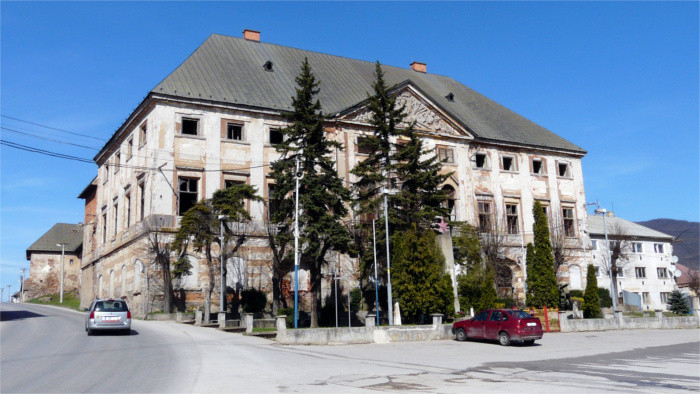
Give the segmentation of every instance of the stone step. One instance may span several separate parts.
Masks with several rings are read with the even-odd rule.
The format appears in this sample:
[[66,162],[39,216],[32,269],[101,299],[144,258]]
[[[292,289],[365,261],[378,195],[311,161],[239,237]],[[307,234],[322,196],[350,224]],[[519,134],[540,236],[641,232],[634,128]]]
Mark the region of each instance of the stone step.
[[195,324],[195,320],[184,320],[186,321],[181,321],[182,324],[186,324],[193,325]]
[[257,332],[249,334],[246,335],[253,336],[269,339],[275,339],[277,334],[277,332],[275,331],[267,331],[263,332]]
[[245,332],[246,329],[243,327],[226,327],[221,329],[222,331],[236,333],[241,333]]
[[219,324],[218,323],[214,323],[204,324],[204,322],[201,326],[201,327],[212,328],[218,328],[219,326]]

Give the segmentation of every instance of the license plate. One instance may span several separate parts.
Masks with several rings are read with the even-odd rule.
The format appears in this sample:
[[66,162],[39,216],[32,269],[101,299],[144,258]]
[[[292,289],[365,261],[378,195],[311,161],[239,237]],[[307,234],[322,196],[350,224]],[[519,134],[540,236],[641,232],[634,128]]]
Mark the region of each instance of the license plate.
[[528,321],[527,326],[536,326],[536,323],[534,322],[529,322]]
[[107,316],[103,318],[104,323],[105,322],[117,322],[119,321],[119,317],[117,316]]

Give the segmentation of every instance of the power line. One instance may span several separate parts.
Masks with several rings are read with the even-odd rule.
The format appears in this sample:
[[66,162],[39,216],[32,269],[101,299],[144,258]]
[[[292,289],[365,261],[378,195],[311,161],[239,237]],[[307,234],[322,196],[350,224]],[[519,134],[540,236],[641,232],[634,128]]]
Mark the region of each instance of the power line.
[[45,128],[66,133],[74,135],[93,139],[101,141],[108,141],[105,139],[88,135],[74,132],[62,129],[52,127],[33,122],[13,117],[6,115],[0,115],[5,118],[25,123]]
[[68,142],[41,136],[34,134],[21,131],[9,128],[2,126],[0,126],[1,129],[11,132],[25,135],[46,140],[55,142],[74,146],[78,147],[83,148],[99,151],[99,148],[84,145],[76,144]]
[[49,151],[20,144],[15,143],[1,139],[0,140],[0,144],[17,149],[45,155],[70,160],[88,163],[94,164],[95,163],[91,160],[70,155],[62,154],[57,152]]

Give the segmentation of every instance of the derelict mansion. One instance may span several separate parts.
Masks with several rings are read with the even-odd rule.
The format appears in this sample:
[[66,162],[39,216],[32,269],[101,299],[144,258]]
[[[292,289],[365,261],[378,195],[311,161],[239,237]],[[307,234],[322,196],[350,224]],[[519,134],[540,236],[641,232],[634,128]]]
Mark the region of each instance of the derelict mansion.
[[[95,297],[127,297],[136,311],[144,312],[158,290],[151,285],[145,228],[157,222],[164,231],[176,229],[181,214],[197,201],[211,197],[215,191],[237,182],[254,185],[264,202],[247,202],[253,221],[263,226],[270,209],[267,199],[273,185],[268,177],[270,163],[279,157],[273,145],[282,138],[278,129],[287,125],[281,115],[289,109],[301,63],[306,56],[320,84],[319,97],[325,114],[331,115],[325,126],[328,138],[342,143],[345,149],[336,151],[335,158],[339,176],[350,186],[355,180],[350,169],[369,154],[357,144],[370,129],[365,102],[373,81],[376,64],[260,42],[260,33],[246,30],[243,39],[212,34],[190,57],[151,91],[95,157],[99,174],[80,195],[86,202],[81,284],[81,302],[86,305]],[[426,64],[414,62],[409,69],[383,65],[386,80],[406,110],[409,121],[415,121],[427,147],[440,158],[445,171],[454,173],[443,185],[450,193],[451,219],[479,226],[497,222],[508,240],[507,260],[512,271],[511,283],[498,286],[524,300],[524,246],[533,239],[533,202],[540,201],[546,208],[552,229],[564,232],[571,259],[558,273],[560,282],[569,282],[570,265],[579,277],[590,260],[585,253],[590,242],[586,233],[586,207],[581,161],[586,151],[448,77],[427,73]],[[233,264],[243,268],[244,274],[226,281],[244,281],[243,285],[271,292],[271,256],[264,236],[251,235]],[[206,268],[192,255],[193,274],[176,282],[176,288],[192,294],[193,303],[206,280]],[[341,269],[352,274],[355,260],[341,256]],[[322,286],[324,295],[331,286],[329,278]],[[582,283],[582,277],[571,282]]]

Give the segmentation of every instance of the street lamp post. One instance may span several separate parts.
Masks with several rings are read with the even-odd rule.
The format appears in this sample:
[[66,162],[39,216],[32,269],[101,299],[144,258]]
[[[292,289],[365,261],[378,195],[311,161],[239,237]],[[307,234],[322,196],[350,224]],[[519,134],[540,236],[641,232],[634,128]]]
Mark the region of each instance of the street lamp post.
[[389,232],[388,209],[388,188],[384,192],[384,205],[385,227],[386,237],[387,271],[387,281],[388,303],[388,311],[389,325],[392,326],[394,325],[393,312],[392,287],[391,282],[391,273],[390,250]]
[[379,326],[379,305],[378,286],[377,261],[376,242],[376,238],[375,219],[372,220],[373,230],[373,241],[374,263],[374,268],[375,290],[375,301],[376,321],[376,325]]
[[304,177],[300,170],[299,156],[297,155],[296,159],[295,186],[295,219],[294,226],[295,246],[294,253],[295,275],[295,296],[294,303],[295,301],[294,314],[294,326],[296,330],[298,327],[298,281],[299,259],[298,253],[299,245],[299,223],[298,225],[299,217],[299,181]]
[[64,283],[64,261],[65,247],[65,243],[56,244],[56,246],[61,246],[61,265],[60,284],[60,298],[59,303],[63,304]]
[[610,253],[610,247],[607,229],[607,223],[606,219],[607,215],[607,210],[603,208],[595,210],[595,214],[602,214],[603,218],[604,226],[604,232],[606,243],[606,253],[608,257],[608,262],[610,281],[610,290],[614,313],[617,309],[617,297],[615,293],[615,285],[613,275],[612,257]]
[[225,293],[226,285],[225,287],[226,280],[224,260],[224,221],[229,217],[225,215],[219,215],[218,218],[220,222],[220,312],[226,312],[225,303]]

